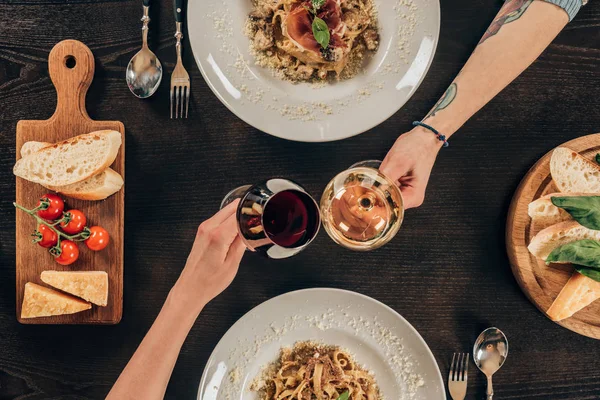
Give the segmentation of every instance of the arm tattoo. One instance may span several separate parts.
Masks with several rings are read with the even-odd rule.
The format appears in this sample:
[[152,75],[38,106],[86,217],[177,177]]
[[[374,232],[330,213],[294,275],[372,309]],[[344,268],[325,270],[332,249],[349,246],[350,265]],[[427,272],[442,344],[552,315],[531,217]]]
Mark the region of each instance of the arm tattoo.
[[489,27],[480,41],[479,44],[480,45],[491,37],[496,35],[504,25],[515,21],[519,19],[533,2],[533,0],[507,0],[504,4],[497,16]]
[[456,97],[458,90],[456,83],[452,83],[441,98],[423,120],[423,121],[427,119],[436,115],[436,113],[446,108],[453,102]]

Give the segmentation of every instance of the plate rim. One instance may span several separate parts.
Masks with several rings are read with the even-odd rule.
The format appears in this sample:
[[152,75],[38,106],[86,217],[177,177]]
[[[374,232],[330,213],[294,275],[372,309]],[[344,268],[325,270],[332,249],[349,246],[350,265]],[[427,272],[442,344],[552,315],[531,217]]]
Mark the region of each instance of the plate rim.
[[[264,130],[257,127],[252,124],[245,118],[235,111],[235,109],[220,93],[213,82],[208,76],[200,60],[194,52],[194,46],[192,42],[192,36],[188,27],[189,42],[193,57],[204,80],[213,93],[227,109],[246,124],[259,131],[278,138],[294,142],[309,143],[325,143],[343,140],[360,135],[380,125],[389,119],[398,112],[409,102],[420,87],[427,76],[430,70],[436,55],[441,33],[441,9],[440,0],[433,0],[437,13],[437,17],[436,21],[437,29],[433,32],[435,38],[430,59],[428,60],[427,65],[417,83],[410,91],[403,102],[399,102],[397,108],[377,122],[372,123],[367,127],[342,138],[322,139],[323,138],[307,139],[302,140],[294,138],[286,137],[270,129]],[[189,17],[190,13],[189,11],[193,3],[200,3],[191,1],[187,3],[186,14],[186,27],[190,24]]]
[[407,326],[425,348],[427,357],[432,361],[436,368],[437,373],[435,377],[437,382],[442,390],[443,398],[447,400],[444,383],[440,367],[432,351],[427,343],[413,325],[399,313],[389,306],[382,302],[376,299],[361,293],[355,291],[344,289],[328,287],[315,287],[295,290],[278,295],[262,302],[246,312],[224,333],[215,346],[205,364],[199,383],[198,392],[196,396],[197,400],[201,400],[202,388],[208,373],[208,368],[212,363],[215,353],[227,335],[238,323],[253,311],[269,302],[273,302],[283,297],[298,295],[314,292],[335,292],[354,296],[375,304],[382,307],[390,312]]

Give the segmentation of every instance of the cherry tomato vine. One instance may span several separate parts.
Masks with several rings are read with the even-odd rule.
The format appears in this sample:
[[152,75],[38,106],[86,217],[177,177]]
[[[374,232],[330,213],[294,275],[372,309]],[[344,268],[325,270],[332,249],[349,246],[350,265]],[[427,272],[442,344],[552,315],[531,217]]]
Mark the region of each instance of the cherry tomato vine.
[[33,217],[39,225],[33,235],[33,243],[37,243],[41,246],[48,249],[58,263],[68,265],[76,261],[79,255],[79,250],[76,242],[84,241],[89,249],[95,251],[104,249],[109,241],[109,236],[105,229],[98,226],[88,227],[85,215],[80,210],[70,210],[64,213],[64,201],[55,194],[47,194],[42,197],[35,208],[28,209],[14,202],[15,207]]

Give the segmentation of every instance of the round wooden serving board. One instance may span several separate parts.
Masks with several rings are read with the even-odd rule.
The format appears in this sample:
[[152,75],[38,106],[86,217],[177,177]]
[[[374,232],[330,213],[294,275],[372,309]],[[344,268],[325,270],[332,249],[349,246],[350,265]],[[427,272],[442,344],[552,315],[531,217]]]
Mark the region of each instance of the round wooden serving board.
[[[507,250],[513,272],[520,286],[529,299],[545,314],[550,306],[572,274],[573,268],[569,265],[552,264],[548,266],[542,261],[530,254],[527,247],[531,239],[542,229],[533,224],[528,214],[528,204],[543,195],[558,191],[551,178],[549,164],[552,150],[544,156],[530,169],[521,182],[514,196],[508,213],[506,235]],[[600,339],[600,301],[596,301],[569,318],[556,323],[570,330],[589,337]],[[600,152],[600,134],[592,134],[565,143],[560,147],[567,147],[590,159],[594,159],[595,155]]]

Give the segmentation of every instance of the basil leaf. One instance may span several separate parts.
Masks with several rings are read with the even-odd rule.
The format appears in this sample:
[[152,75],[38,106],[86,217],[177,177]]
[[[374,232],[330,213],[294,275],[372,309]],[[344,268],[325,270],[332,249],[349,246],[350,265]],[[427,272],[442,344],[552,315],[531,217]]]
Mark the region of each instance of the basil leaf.
[[580,273],[585,276],[594,280],[600,282],[600,271],[593,269],[577,266],[574,268]]
[[329,29],[325,21],[320,18],[315,17],[312,24],[313,35],[314,35],[316,41],[325,49],[328,47],[330,40],[330,34]]
[[600,153],[597,153],[595,157],[596,162],[599,164],[600,164]]
[[349,398],[349,391],[347,391],[343,393],[336,399],[339,400],[348,400]]
[[600,196],[576,196],[562,197],[556,196],[551,198],[552,203],[556,206],[561,208],[568,212],[578,223],[590,229],[596,230],[600,230]]
[[585,239],[566,244],[555,248],[546,259],[546,263],[559,262],[566,262],[575,264],[581,266],[600,271],[600,242],[595,240]]

